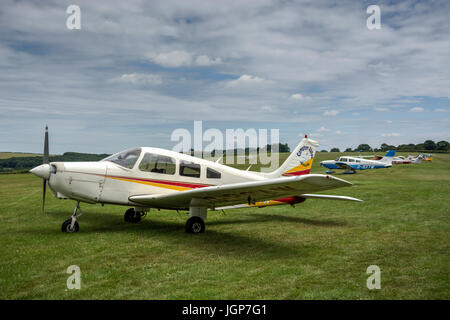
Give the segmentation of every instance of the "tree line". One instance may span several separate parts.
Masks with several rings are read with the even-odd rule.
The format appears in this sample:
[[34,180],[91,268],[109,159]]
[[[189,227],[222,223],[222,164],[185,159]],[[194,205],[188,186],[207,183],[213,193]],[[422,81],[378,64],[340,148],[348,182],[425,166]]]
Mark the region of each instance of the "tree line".
[[[43,160],[41,156],[31,156],[29,157],[14,157],[6,159],[0,159],[0,172],[18,172],[26,171],[39,165],[42,164]],[[98,161],[105,158],[110,155],[106,154],[92,154],[71,152],[67,152],[62,155],[58,155],[50,156],[49,159],[50,162],[63,162],[86,161]]]
[[[373,148],[367,144],[361,144],[354,149],[350,148],[346,148],[344,152],[381,152],[391,150],[401,151],[408,152],[430,152],[428,153],[437,152],[450,152],[450,143],[444,140],[437,142],[432,141],[434,140],[427,140],[423,143],[415,144],[401,144],[397,146],[391,145],[384,143],[378,148]],[[340,148],[332,148],[329,152],[340,152]],[[326,152],[326,150],[322,150],[322,152]]]

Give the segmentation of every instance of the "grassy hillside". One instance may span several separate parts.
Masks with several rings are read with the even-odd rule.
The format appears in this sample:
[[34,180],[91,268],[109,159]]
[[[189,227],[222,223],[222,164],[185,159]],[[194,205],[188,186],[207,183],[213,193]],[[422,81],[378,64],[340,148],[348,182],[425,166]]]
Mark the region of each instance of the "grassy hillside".
[[[79,220],[81,230],[76,234],[65,234],[60,231],[61,223],[71,215],[75,202],[54,199],[48,192],[46,215],[40,213],[42,181],[30,174],[0,175],[0,289],[0,299],[276,299],[450,299],[450,219],[450,154],[436,154],[434,162],[415,165],[398,165],[388,169],[370,170],[351,175],[336,175],[354,183],[354,187],[325,192],[329,194],[346,195],[363,199],[364,203],[353,203],[310,199],[294,208],[289,206],[245,209],[209,213],[204,235],[193,235],[184,233],[185,213],[152,210],[140,224],[128,224],[123,221],[124,206],[81,205],[85,213]],[[66,268],[71,265],[79,265],[82,275],[82,290],[68,290]],[[366,289],[367,267],[375,264],[381,268],[381,290]],[[339,154],[319,153],[313,167],[313,173],[325,173],[319,166],[319,160],[336,158]]]
[[38,157],[38,156],[42,157],[42,154],[29,153],[11,152],[0,152],[0,159],[7,159],[15,157]]

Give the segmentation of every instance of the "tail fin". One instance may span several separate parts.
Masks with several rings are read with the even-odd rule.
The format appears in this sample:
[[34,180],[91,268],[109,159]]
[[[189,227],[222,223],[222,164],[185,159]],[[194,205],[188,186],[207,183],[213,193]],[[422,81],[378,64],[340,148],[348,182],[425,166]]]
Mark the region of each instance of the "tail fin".
[[395,156],[396,150],[389,150],[382,159],[378,160],[380,161],[388,163],[392,163],[393,157]]
[[284,176],[291,176],[309,174],[311,169],[315,154],[318,147],[318,142],[310,139],[305,134],[305,137],[293,151],[281,166],[276,170],[267,175],[273,178]]

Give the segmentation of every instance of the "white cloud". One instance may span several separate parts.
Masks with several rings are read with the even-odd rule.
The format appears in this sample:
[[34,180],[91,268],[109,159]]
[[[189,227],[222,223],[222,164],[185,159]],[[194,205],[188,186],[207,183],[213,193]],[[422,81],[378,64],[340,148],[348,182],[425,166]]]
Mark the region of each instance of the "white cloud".
[[389,110],[388,108],[384,107],[375,107],[375,109],[374,107],[375,111],[381,112],[385,112]]
[[176,67],[187,66],[191,65],[192,61],[192,56],[188,52],[176,50],[169,52],[165,53],[161,53],[154,55],[147,55],[148,58],[153,62],[159,65],[166,67]]
[[328,110],[324,112],[323,115],[326,116],[335,116],[341,112],[337,110]]
[[111,79],[112,82],[122,83],[141,84],[148,84],[159,85],[163,82],[160,76],[159,75],[149,74],[132,73],[130,74],[122,74],[120,77]]
[[292,94],[290,98],[290,99],[295,100],[303,100],[304,98],[304,96],[302,94],[298,93],[294,94]]
[[442,108],[438,108],[433,111],[437,112],[447,112],[448,110]]
[[398,137],[402,135],[399,133],[384,133],[380,135],[383,137]]
[[320,132],[324,132],[329,131],[331,130],[327,128],[322,126],[323,127],[321,127],[316,131]]
[[386,123],[389,124],[393,123],[393,121],[391,120],[386,120]]
[[220,64],[222,63],[222,60],[220,58],[212,59],[205,55],[199,55],[201,56],[197,56],[195,60],[195,65],[200,66],[210,66]]
[[339,135],[340,134],[341,134],[343,133],[339,130],[335,131],[335,133]]
[[409,110],[411,112],[423,112],[424,110],[424,108],[420,107],[414,107]]
[[292,94],[289,98],[291,100],[296,100],[298,101],[303,100],[307,100],[309,101],[313,99],[309,96],[306,96],[300,93],[296,93]]
[[188,52],[181,50],[176,50],[168,52],[155,54],[147,54],[146,57],[151,61],[156,64],[166,67],[171,67],[171,68],[187,66],[209,66],[221,64],[222,62],[221,58],[217,58],[213,59],[205,55],[195,56]]
[[311,137],[317,137],[315,138],[320,137],[323,135],[320,133],[315,132],[308,135]]
[[254,85],[259,84],[266,83],[269,81],[267,80],[256,76],[248,75],[243,75],[237,79],[228,81],[227,84],[227,86],[234,87],[244,85]]

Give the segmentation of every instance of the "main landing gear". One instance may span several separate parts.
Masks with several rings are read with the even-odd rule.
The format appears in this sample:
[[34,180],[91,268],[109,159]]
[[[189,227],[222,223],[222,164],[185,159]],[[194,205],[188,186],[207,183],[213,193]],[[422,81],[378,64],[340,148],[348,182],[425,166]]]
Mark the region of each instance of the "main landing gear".
[[204,200],[196,199],[192,199],[190,205],[189,213],[190,217],[186,222],[185,227],[186,233],[199,234],[205,232],[205,225],[204,221],[207,217],[208,204]]
[[189,218],[186,223],[185,226],[186,233],[191,233],[195,234],[204,233],[205,229],[205,224],[202,218],[197,216],[193,216]]
[[141,221],[142,217],[146,215],[146,212],[137,210],[135,208],[131,208],[125,211],[124,218],[125,222],[134,223],[138,223]]
[[[71,218],[63,222],[62,226],[61,227],[61,231],[64,232],[71,233],[78,232],[79,228],[79,225],[77,221],[76,221],[78,217],[79,217],[83,214],[81,210],[79,201],[77,201],[73,214]],[[77,214],[78,210],[81,213]]]

